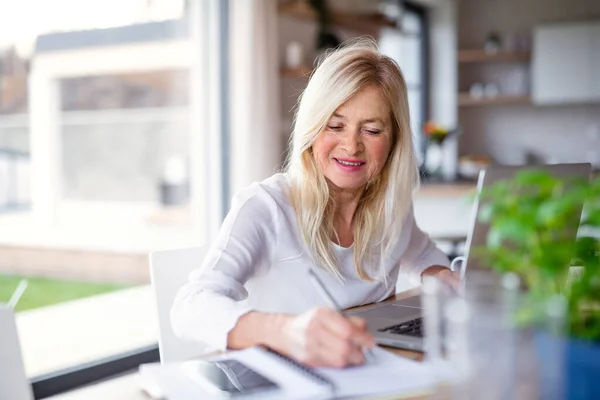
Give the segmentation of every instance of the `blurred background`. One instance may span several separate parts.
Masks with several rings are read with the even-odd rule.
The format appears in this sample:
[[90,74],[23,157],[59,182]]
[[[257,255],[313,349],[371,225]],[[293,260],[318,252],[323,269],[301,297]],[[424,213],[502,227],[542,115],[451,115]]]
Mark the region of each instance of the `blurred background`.
[[[329,48],[350,38],[369,35],[377,40],[382,52],[397,60],[407,81],[413,133],[423,175],[423,186],[415,195],[416,222],[452,257],[460,254],[470,223],[470,205],[466,198],[473,192],[478,171],[490,163],[520,164],[588,161],[600,168],[600,3],[596,0],[296,0],[54,0],[0,0],[0,301],[6,301],[24,278],[29,283],[17,307],[17,321],[27,373],[33,377],[156,346],[157,330],[153,300],[149,284],[148,253],[155,250],[211,243],[235,191],[278,170],[284,162],[296,101],[308,81],[315,59]],[[435,139],[423,126],[430,120],[445,134]]]

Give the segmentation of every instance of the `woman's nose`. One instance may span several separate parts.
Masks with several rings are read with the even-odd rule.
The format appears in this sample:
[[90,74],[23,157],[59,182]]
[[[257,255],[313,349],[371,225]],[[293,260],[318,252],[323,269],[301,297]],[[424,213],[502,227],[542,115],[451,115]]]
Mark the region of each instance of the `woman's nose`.
[[349,132],[344,136],[342,146],[345,151],[346,151],[348,155],[356,155],[362,151],[362,143],[360,133]]

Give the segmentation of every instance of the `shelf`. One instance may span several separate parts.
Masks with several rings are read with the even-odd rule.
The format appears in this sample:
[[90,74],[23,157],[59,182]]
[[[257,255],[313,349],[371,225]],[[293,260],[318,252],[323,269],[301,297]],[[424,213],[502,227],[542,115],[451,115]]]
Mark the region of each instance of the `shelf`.
[[313,70],[311,66],[300,66],[302,67],[291,68],[285,67],[281,68],[280,73],[282,77],[293,78],[309,78]]
[[494,62],[528,62],[531,58],[531,52],[527,51],[517,52],[500,51],[493,53],[488,53],[483,50],[475,49],[464,49],[458,51],[458,62],[461,63]]
[[422,197],[429,196],[461,197],[463,197],[470,195],[476,192],[477,186],[477,181],[459,181],[455,182],[422,182],[422,183],[416,195]]
[[458,98],[458,103],[459,107],[473,106],[488,105],[509,105],[513,104],[518,105],[522,105],[531,104],[530,96],[526,95],[520,96],[503,96],[501,95],[493,97],[487,98],[486,97],[480,98],[473,97],[466,93],[459,93]]
[[[364,15],[335,11],[331,11],[330,16],[331,24],[337,26],[354,30],[372,33],[378,31],[382,28],[397,28],[396,23],[387,19],[380,15]],[[303,20],[308,20],[317,21],[317,14],[305,1],[293,1],[291,2],[281,3],[278,8],[280,14]]]

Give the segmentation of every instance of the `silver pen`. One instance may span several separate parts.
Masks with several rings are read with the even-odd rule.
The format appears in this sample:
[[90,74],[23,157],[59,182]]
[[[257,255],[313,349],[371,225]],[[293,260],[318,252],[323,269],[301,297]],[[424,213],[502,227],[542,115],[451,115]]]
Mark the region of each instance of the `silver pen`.
[[[340,314],[342,317],[347,318],[347,316],[343,314],[342,309],[337,303],[331,293],[327,289],[326,287],[313,270],[309,268],[308,270],[309,274],[309,277],[315,286],[319,291],[324,299],[328,302],[330,307]],[[366,361],[370,359],[375,359],[371,349],[362,347],[362,351]]]

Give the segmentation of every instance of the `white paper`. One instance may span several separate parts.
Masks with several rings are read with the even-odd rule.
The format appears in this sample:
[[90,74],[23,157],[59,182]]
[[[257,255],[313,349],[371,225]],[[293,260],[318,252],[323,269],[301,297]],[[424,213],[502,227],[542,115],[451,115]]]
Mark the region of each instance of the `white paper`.
[[428,366],[422,363],[398,356],[381,348],[373,348],[374,359],[361,366],[342,369],[326,368],[318,368],[317,372],[331,380],[336,386],[335,397],[359,396],[370,394],[397,394],[425,392],[433,388],[434,383],[432,374]]

